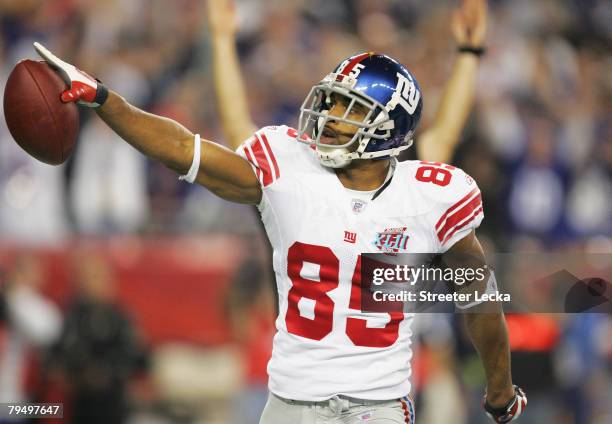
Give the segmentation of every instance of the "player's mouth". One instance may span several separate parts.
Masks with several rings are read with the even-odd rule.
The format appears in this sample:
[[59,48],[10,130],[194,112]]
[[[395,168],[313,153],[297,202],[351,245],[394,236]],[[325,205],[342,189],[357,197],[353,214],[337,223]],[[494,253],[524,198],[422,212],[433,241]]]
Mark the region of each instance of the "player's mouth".
[[332,145],[338,144],[338,137],[337,132],[332,129],[328,127],[324,127],[320,138],[320,142],[323,144]]

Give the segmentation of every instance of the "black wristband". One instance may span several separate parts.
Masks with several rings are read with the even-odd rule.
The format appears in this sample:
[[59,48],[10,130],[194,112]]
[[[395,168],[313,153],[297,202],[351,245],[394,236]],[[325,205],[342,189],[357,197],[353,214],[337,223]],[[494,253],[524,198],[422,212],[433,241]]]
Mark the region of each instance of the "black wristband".
[[509,410],[517,400],[518,395],[520,390],[517,385],[513,385],[515,393],[515,396],[509,400],[505,406],[494,408],[486,401],[486,396],[483,406],[486,412],[496,417],[500,416],[508,412]]
[[98,82],[96,94],[94,101],[98,106],[102,106],[104,104],[108,97],[108,89],[101,81],[96,79],[97,83]]
[[517,400],[516,396],[508,402],[505,406],[496,408],[493,407],[485,401],[484,406],[485,411],[492,415],[496,417],[506,414],[508,411]]
[[461,46],[458,46],[457,51],[460,53],[468,53],[473,54],[479,57],[483,56],[486,52],[486,48],[481,46],[482,47],[476,47],[465,45]]

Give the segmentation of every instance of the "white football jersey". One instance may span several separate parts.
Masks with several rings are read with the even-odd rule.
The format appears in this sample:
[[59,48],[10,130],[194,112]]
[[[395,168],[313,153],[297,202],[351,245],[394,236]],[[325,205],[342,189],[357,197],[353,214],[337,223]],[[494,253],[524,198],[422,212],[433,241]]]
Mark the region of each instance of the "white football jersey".
[[411,387],[411,326],[413,315],[400,312],[388,313],[362,313],[360,309],[359,253],[394,252],[423,253],[443,253],[481,223],[483,214],[479,189],[473,179],[459,169],[445,164],[414,161],[396,162],[390,182],[375,199],[357,195],[343,186],[333,170],[322,166],[313,148],[296,140],[297,131],[285,126],[263,128],[236,150],[251,163],[264,193],[258,208],[273,248],[273,261],[279,297],[279,309],[271,359],[268,366],[270,391],[282,397],[295,400],[320,401],[340,394],[362,399],[388,400],[407,396]]

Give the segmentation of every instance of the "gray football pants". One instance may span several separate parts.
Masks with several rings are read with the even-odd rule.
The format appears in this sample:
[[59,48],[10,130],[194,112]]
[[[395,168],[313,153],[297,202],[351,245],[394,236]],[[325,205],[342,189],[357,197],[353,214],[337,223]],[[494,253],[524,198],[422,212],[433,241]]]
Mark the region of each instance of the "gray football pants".
[[371,401],[354,399],[340,396],[336,396],[326,401],[316,402],[296,401],[284,399],[270,393],[259,424],[414,424],[414,404],[409,397],[387,401]]

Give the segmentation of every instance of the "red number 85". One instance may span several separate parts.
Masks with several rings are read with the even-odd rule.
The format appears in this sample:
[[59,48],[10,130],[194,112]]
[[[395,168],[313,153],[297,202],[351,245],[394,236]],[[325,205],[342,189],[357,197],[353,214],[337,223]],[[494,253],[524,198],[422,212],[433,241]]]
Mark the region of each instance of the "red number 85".
[[[339,261],[337,257],[329,247],[313,245],[299,242],[295,242],[288,250],[288,275],[293,284],[288,294],[288,307],[285,319],[288,332],[296,335],[315,340],[320,340],[332,332],[334,304],[328,293],[339,286]],[[383,328],[368,328],[366,318],[346,318],[346,334],[355,346],[378,347],[387,347],[393,345],[399,336],[399,325],[405,315],[401,312],[391,312],[389,321]],[[354,271],[351,286],[349,309],[361,310],[361,261],[359,257]],[[310,319],[301,315],[299,310],[298,303],[303,298],[314,300],[314,319]],[[305,262],[319,265],[319,272],[318,279],[309,279],[302,277],[301,271]]]

